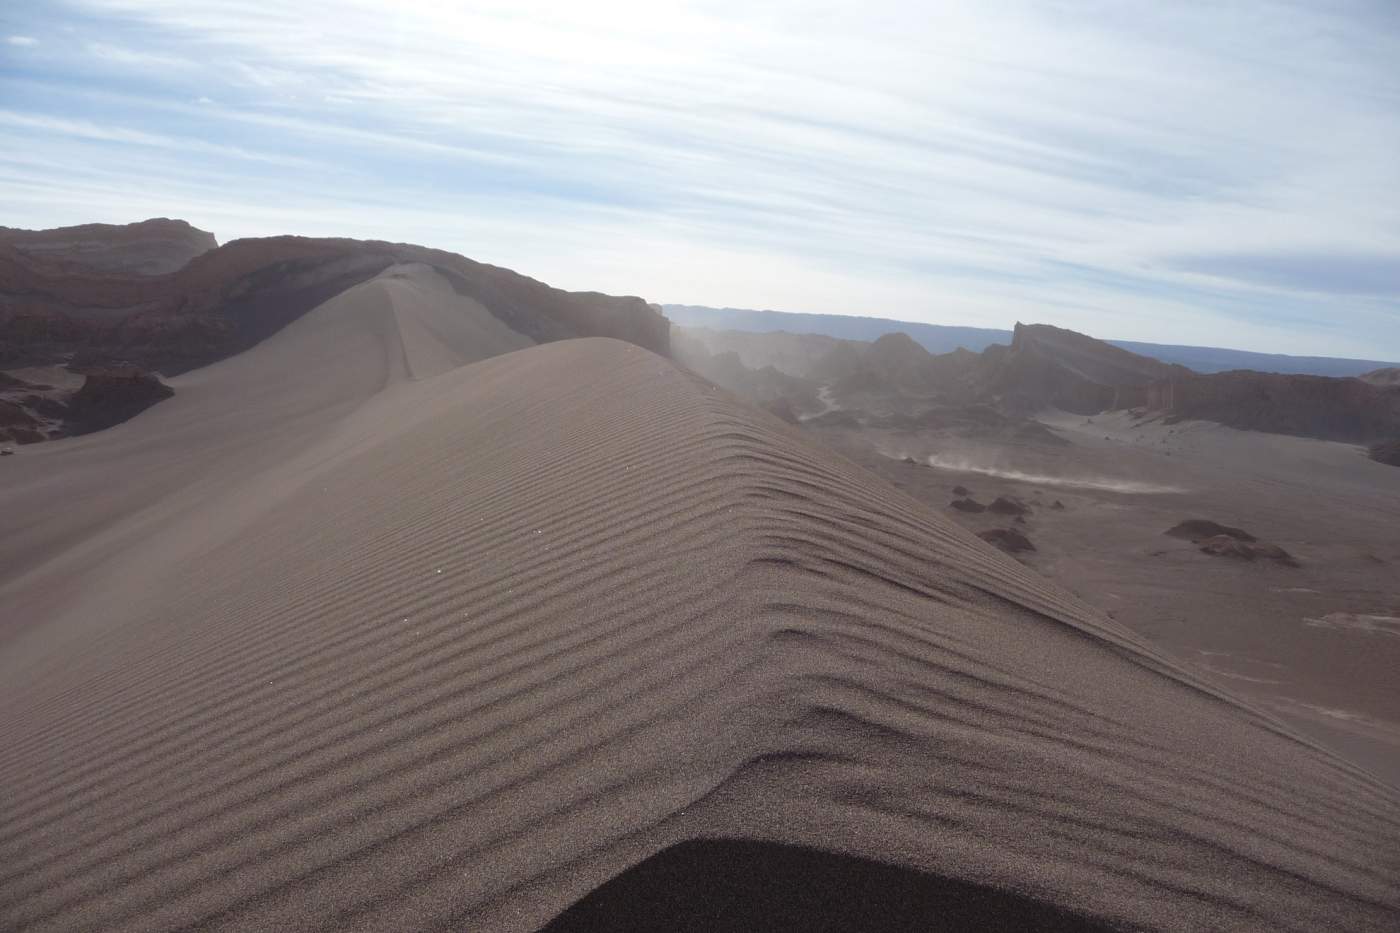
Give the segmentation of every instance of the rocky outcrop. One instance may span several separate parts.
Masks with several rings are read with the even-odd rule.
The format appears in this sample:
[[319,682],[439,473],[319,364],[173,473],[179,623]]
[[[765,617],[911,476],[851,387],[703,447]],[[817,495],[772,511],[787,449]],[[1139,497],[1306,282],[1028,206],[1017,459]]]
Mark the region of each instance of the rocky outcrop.
[[1361,380],[1378,387],[1395,387],[1400,386],[1400,367],[1389,367],[1371,371],[1359,376]]
[[1284,566],[1297,567],[1297,562],[1289,553],[1276,545],[1260,541],[1253,535],[1242,529],[1203,519],[1191,519],[1182,522],[1168,530],[1163,534],[1188,540],[1195,544],[1202,553],[1248,562],[1259,560],[1269,560]]
[[1371,459],[1384,464],[1400,467],[1400,438],[1372,445],[1368,452]]
[[880,395],[957,398],[974,396],[981,356],[965,350],[956,350],[947,354],[933,355],[906,334],[898,332],[883,335],[872,343],[845,341],[835,344],[812,368],[813,377],[832,386],[838,396],[866,393]]
[[1140,409],[1140,419],[1175,423],[1190,419],[1213,421],[1232,427],[1368,444],[1400,437],[1400,368],[1380,369],[1360,377],[1331,377],[1235,371],[1202,375],[1060,327],[1016,324],[1010,345],[989,345],[981,354],[962,350],[934,356],[904,333],[888,333],[871,343],[814,335],[771,333],[705,332],[712,350],[721,343],[747,361],[765,359],[786,375],[797,375],[824,386],[844,407],[868,409],[872,426],[905,431],[934,430],[1001,443],[1029,445],[1065,445],[1066,439],[1027,418],[1049,408],[1090,415],[1109,410]]
[[218,246],[213,234],[196,228],[184,221],[159,218],[126,225],[94,224],[35,231],[0,227],[0,240],[31,260],[63,269],[87,271],[102,274],[162,275],[179,270],[195,257]]
[[509,327],[537,342],[584,336],[614,336],[669,356],[669,322],[640,298],[565,292],[513,272],[442,251],[417,246],[369,241],[277,237],[239,240],[201,254],[176,271],[155,276],[94,270],[31,255],[0,237],[0,366],[19,366],[70,358],[85,368],[124,361],[172,375],[243,351],[328,299],[400,262],[429,264],[452,283],[454,290],[478,302]]
[[8,442],[22,444],[31,443],[45,439],[45,434],[40,431],[41,422],[35,418],[23,407],[11,401],[0,399],[0,443]]
[[983,352],[984,391],[997,397],[1004,409],[1021,414],[1052,407],[1080,414],[1095,414],[1109,409],[1135,407],[1145,399],[1147,387],[1156,381],[1189,375],[1191,370],[1138,355],[1090,337],[1050,325],[1027,325],[1016,323],[1010,348],[996,344]]
[[1369,443],[1400,435],[1400,387],[1382,387],[1362,379],[1236,371],[1204,375],[1195,374],[1156,383],[1148,388],[1145,407],[1169,413],[1173,418],[1212,421],[1235,428],[1355,443]]
[[988,511],[1001,515],[1018,516],[1024,515],[1030,510],[1024,503],[1014,498],[999,496],[988,506]]
[[88,372],[82,387],[69,399],[67,415],[67,429],[69,434],[80,435],[104,429],[126,421],[155,404],[173,395],[174,391],[153,374],[133,366],[104,368]]
[[1013,529],[991,529],[977,533],[979,537],[1008,553],[1014,554],[1032,551],[1036,550],[1031,541],[1022,533]]
[[1243,542],[1255,542],[1257,538],[1240,528],[1224,525],[1207,519],[1189,519],[1181,522],[1164,532],[1166,535],[1196,542],[1215,537],[1222,536],[1230,537]]
[[1275,545],[1263,543],[1253,543],[1242,541],[1228,535],[1220,535],[1198,542],[1199,550],[1209,555],[1229,558],[1249,562],[1260,560],[1270,560],[1285,566],[1296,567],[1297,563],[1288,552]]

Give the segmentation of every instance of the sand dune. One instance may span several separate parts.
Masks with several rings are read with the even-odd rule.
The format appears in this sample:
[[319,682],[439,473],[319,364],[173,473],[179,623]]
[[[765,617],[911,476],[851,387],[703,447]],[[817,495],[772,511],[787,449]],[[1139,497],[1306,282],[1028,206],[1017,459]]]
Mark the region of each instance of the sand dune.
[[[1391,789],[1184,672],[1114,623],[873,476],[640,347],[605,338],[532,346],[417,267],[399,267],[332,300],[249,352],[174,380],[176,397],[105,433],[49,444],[1,463],[0,512],[12,520],[0,543],[0,648],[0,927],[28,929],[535,930],[617,876],[697,839],[812,847],[934,877],[934,901],[981,890],[983,910],[1018,916],[1024,902],[1110,924],[1163,929],[1390,930],[1400,912],[1400,797]],[[696,885],[713,855],[681,861]],[[763,864],[765,849],[724,850]]]

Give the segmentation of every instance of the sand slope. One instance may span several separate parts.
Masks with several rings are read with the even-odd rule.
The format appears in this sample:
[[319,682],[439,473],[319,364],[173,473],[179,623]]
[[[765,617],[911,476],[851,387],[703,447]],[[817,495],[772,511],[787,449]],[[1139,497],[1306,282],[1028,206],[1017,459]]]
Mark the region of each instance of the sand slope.
[[398,269],[340,296],[249,352],[175,381],[177,397],[104,434],[51,444],[0,463],[0,512],[13,520],[0,543],[0,927],[41,930],[537,928],[628,867],[685,839],[736,838],[807,845],[1018,892],[1116,923],[1165,929],[1388,930],[1400,915],[1400,805],[1395,792],[1177,670],[1111,622],[869,474],[640,348],[607,338],[558,342],[459,366],[519,343],[418,269]]

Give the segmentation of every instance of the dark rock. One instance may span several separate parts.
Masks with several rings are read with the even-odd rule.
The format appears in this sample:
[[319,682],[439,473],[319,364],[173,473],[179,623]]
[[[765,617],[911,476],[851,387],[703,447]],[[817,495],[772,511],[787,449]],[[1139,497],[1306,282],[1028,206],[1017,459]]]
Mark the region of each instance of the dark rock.
[[1358,378],[1373,385],[1382,387],[1393,386],[1400,386],[1400,367],[1388,367],[1360,375]]
[[1179,376],[1156,382],[1147,388],[1149,406],[1168,413],[1163,422],[1170,425],[1184,419],[1212,421],[1239,429],[1310,437],[1353,443],[1376,443],[1400,434],[1400,388],[1351,378],[1239,371]]
[[0,239],[36,262],[51,263],[85,272],[116,273],[150,276],[171,273],[186,265],[192,258],[217,247],[215,237],[182,221],[159,218],[126,225],[95,224],[36,231],[0,228]]
[[1258,559],[1272,560],[1283,565],[1296,567],[1297,563],[1288,552],[1275,545],[1242,541],[1229,535],[1221,534],[1199,542],[1199,549],[1205,554],[1252,562]]
[[173,395],[174,391],[160,381],[158,377],[139,368],[130,366],[105,368],[87,373],[85,383],[73,396],[69,404],[69,431],[76,436],[104,429],[126,421],[158,402]]
[[989,377],[988,386],[1009,408],[1029,413],[1054,406],[1073,413],[1091,416],[1108,409],[1142,407],[1146,402],[1148,384],[1191,375],[1188,369],[1145,357],[1081,334],[1048,325],[1027,325],[1016,323],[1010,348],[984,352],[984,363]]
[[789,401],[785,398],[777,398],[763,403],[761,407],[781,420],[794,425],[798,424],[800,419]]
[[953,494],[960,497],[967,497],[972,495],[972,492],[967,488],[959,484],[952,489]]
[[1050,509],[1056,510],[1063,511],[1065,508],[1064,504],[1058,499],[1051,504]]
[[988,510],[994,513],[1004,515],[1023,515],[1028,511],[1028,507],[1019,501],[1008,497],[998,497],[988,506]]
[[1013,529],[992,529],[978,533],[978,536],[1006,552],[1011,553],[1018,553],[1037,550],[1025,535]]
[[1243,542],[1256,542],[1255,537],[1241,529],[1202,519],[1189,519],[1167,530],[1164,534],[1197,542],[1210,538],[1224,536]]
[[973,513],[981,513],[987,511],[985,506],[969,498],[961,498],[950,503],[950,507],[964,512]]
[[38,423],[22,406],[10,401],[0,400],[0,428],[12,428],[16,427],[31,428],[37,427]]
[[[670,321],[640,298],[562,291],[508,270],[471,261],[459,255],[412,245],[366,241],[281,237],[237,240],[199,253],[173,271],[151,275],[128,266],[95,268],[68,240],[66,231],[0,231],[0,277],[6,295],[23,295],[23,301],[0,301],[0,366],[15,368],[73,356],[78,364],[107,366],[122,361],[173,375],[243,352],[325,301],[401,262],[430,264],[461,295],[477,301],[505,325],[536,342],[595,336],[623,339],[669,357]],[[56,234],[55,249],[39,256],[17,239],[43,239]]]
[[41,442],[46,440],[46,436],[38,431],[27,428],[17,427],[10,427],[8,431],[9,438],[16,443],[23,445]]
[[38,416],[55,420],[64,420],[67,415],[67,407],[65,403],[53,397],[34,394],[28,394],[23,399],[23,404],[29,411]]
[[1400,438],[1371,446],[1369,453],[1371,459],[1381,463],[1393,466],[1400,466]]

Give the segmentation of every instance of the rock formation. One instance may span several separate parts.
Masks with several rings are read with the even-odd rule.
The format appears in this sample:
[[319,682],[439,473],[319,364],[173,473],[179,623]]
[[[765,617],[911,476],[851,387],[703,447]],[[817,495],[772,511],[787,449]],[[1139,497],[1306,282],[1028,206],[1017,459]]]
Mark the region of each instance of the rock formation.
[[979,537],[1002,550],[1012,554],[1032,551],[1036,550],[1030,540],[1022,533],[1013,529],[991,529],[977,533]]
[[75,436],[104,429],[128,420],[158,402],[173,395],[174,391],[153,374],[134,366],[101,368],[88,372],[82,386],[69,401],[67,416],[68,431]]
[[1366,443],[1400,435],[1400,387],[1382,386],[1360,378],[1270,374],[1250,371],[1236,371],[1204,375],[1195,374],[1157,382],[1148,388],[1145,405],[1179,419],[1208,420],[1236,428],[1356,443]]
[[32,261],[57,268],[102,274],[163,275],[180,269],[195,257],[218,246],[213,234],[193,227],[185,221],[157,218],[127,225],[93,224],[37,231],[0,227],[0,241]]
[[1369,458],[1381,463],[1393,466],[1400,466],[1400,438],[1375,444],[1369,448]]
[[171,375],[242,352],[335,295],[401,262],[424,263],[438,270],[459,294],[474,299],[510,328],[538,343],[584,335],[617,337],[663,354],[669,354],[669,322],[640,298],[565,292],[505,269],[477,263],[456,254],[410,245],[368,241],[290,237],[238,240],[199,255],[175,271],[155,276],[60,261],[53,252],[37,258],[15,239],[0,239],[0,366],[24,366],[72,357],[78,365],[96,366],[127,362]]

